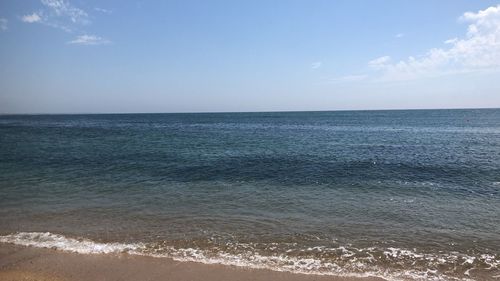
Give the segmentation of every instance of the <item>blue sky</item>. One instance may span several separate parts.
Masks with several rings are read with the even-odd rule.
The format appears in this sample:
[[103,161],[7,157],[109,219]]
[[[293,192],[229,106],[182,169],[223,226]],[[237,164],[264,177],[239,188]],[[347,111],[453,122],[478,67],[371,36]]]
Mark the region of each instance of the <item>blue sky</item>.
[[5,0],[0,2],[0,113],[93,113],[116,112],[180,112],[373,109],[500,107],[500,1],[441,0],[413,1],[356,1],[268,1],[104,1],[48,0],[18,1]]

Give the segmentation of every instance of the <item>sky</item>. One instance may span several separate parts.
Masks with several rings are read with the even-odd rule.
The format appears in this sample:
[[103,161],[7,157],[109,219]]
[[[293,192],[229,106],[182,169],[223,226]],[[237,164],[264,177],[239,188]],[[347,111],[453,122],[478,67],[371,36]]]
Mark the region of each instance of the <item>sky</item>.
[[500,1],[476,0],[426,0],[412,1],[390,0],[301,1],[259,0],[198,0],[161,1],[1,0],[0,5],[0,114],[52,113],[214,112],[403,109],[500,107]]

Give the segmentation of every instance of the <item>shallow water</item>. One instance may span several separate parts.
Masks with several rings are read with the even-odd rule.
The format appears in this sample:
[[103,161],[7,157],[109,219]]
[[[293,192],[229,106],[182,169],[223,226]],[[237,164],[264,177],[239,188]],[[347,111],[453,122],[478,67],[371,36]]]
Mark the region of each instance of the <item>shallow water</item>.
[[187,114],[73,115],[0,116],[0,235],[0,241],[53,247],[83,252],[127,251],[134,253],[298,272],[344,275],[375,275],[395,279],[451,279],[496,280],[500,274],[500,109],[477,110],[435,110]]

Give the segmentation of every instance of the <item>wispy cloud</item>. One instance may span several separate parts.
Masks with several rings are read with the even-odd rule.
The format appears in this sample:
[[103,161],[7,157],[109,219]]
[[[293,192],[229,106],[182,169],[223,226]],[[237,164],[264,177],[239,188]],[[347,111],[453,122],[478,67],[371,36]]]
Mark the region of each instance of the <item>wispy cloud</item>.
[[[83,33],[67,43],[69,44],[82,45],[100,45],[111,44],[110,40],[94,35],[89,35],[82,29],[91,23],[89,14],[84,10],[73,5],[69,1],[63,0],[40,0],[41,4],[41,9],[21,17],[21,21],[28,23],[37,23],[63,30],[70,33]],[[111,13],[110,10],[99,8],[95,8],[96,11],[103,13]]]
[[4,18],[0,18],[0,31],[6,31],[8,28],[8,20]]
[[317,69],[321,67],[322,66],[322,62],[320,61],[316,62],[313,62],[311,65],[312,70],[313,69]]
[[373,59],[366,64],[372,70],[363,75],[353,75],[336,78],[332,81],[341,82],[353,82],[362,80],[373,81],[401,81],[437,77],[447,75],[483,71],[495,71],[500,70],[500,5],[496,5],[476,12],[466,12],[458,19],[462,22],[467,22],[468,24],[465,34],[462,38],[453,38],[444,41],[445,47],[432,48],[422,55],[418,56],[410,56],[405,59],[397,61],[387,55]]
[[39,23],[48,26],[64,30],[64,31],[71,32],[79,26],[86,25],[91,23],[87,12],[74,6],[65,0],[41,0],[42,8],[38,11],[27,14],[21,17],[21,21],[28,23]]
[[76,37],[75,39],[68,42],[67,41],[68,44],[83,45],[104,45],[109,44],[112,42],[102,37],[101,37],[93,35],[89,35],[85,34],[86,35],[81,35]]
[[372,60],[368,62],[368,65],[373,68],[380,69],[378,68],[383,68],[386,66],[387,66],[391,59],[390,56],[383,56]]
[[21,19],[23,22],[30,23],[34,23],[39,22],[43,19],[35,12],[34,13],[22,16]]
[[95,11],[107,14],[111,14],[112,12],[112,10],[105,9],[103,8],[95,7],[94,9]]
[[377,59],[369,62],[369,66],[375,66],[380,72],[381,80],[408,80],[429,77],[433,77],[450,74],[495,69],[500,68],[500,5],[475,12],[466,12],[460,18],[461,22],[469,22],[464,38],[454,38],[444,41],[448,48],[433,48],[428,51],[424,55],[416,57],[411,56],[406,59],[391,64],[388,59],[380,60],[378,64],[373,64]]
[[399,33],[394,36],[397,38],[401,38],[405,36],[405,34],[403,33]]
[[68,19],[74,23],[86,24],[90,23],[87,12],[81,9],[75,7],[68,2],[61,0],[41,0],[42,4],[50,10],[54,15]]

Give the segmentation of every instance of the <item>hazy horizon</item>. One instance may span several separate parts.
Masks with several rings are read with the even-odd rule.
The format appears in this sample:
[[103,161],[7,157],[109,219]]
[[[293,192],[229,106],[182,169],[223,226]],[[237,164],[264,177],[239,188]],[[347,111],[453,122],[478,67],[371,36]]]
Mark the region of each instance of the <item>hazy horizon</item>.
[[24,113],[0,113],[0,116],[17,115],[109,115],[132,114],[214,114],[245,113],[282,113],[305,112],[338,112],[347,111],[345,112],[356,111],[416,111],[449,110],[495,110],[500,109],[500,107],[480,107],[462,108],[456,107],[458,108],[391,108],[369,109],[344,109],[322,110],[285,110],[265,111],[267,110],[259,111],[182,111],[174,112],[176,111],[168,112],[72,112],[46,113],[42,112]]
[[245,112],[367,110],[492,108],[500,107],[500,1],[421,1],[415,2],[383,1],[258,1],[246,2],[218,1],[130,1],[31,0],[27,1],[3,1],[0,6],[0,114],[63,114]]

